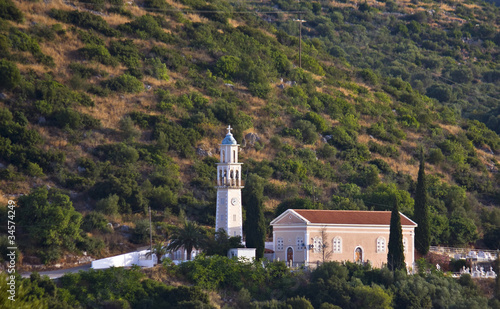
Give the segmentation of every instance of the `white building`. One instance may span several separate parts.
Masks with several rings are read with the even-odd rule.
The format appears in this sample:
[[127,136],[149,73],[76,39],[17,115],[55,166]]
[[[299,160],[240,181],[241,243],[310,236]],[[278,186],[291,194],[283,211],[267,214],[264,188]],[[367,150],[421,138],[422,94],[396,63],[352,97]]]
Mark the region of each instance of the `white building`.
[[242,216],[241,188],[243,188],[241,178],[241,169],[242,163],[238,163],[238,152],[239,146],[231,133],[231,128],[229,125],[227,134],[220,145],[220,161],[217,165],[217,176],[216,227],[216,231],[223,228],[229,236],[243,236],[242,225],[243,227]]

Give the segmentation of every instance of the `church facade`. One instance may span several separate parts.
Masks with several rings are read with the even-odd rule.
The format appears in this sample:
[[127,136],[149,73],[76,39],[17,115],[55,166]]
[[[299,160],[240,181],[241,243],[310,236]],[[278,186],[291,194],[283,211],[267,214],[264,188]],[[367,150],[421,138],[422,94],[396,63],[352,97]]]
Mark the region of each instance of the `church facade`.
[[[295,265],[301,265],[327,261],[348,261],[360,263],[369,263],[374,267],[380,268],[387,263],[387,259],[391,212],[387,211],[353,211],[289,209],[272,221],[273,235],[274,258]],[[407,267],[413,267],[415,251],[414,246],[414,239],[416,223],[400,213],[402,226],[405,260]]]

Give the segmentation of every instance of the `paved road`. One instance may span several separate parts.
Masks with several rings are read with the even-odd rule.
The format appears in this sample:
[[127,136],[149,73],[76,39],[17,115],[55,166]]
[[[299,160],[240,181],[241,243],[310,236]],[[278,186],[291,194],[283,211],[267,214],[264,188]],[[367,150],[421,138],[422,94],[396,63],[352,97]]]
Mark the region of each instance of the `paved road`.
[[[83,265],[71,268],[61,269],[49,271],[43,271],[38,273],[41,275],[45,275],[49,276],[50,279],[55,279],[59,278],[63,276],[67,273],[76,273],[82,270],[85,271],[91,269],[91,263],[88,263]],[[31,272],[25,272],[20,274],[24,278],[29,278],[31,274]],[[142,247],[138,247],[135,251],[139,251],[147,249],[149,249],[149,246],[144,246]],[[131,252],[126,252],[129,253]]]
[[[67,273],[76,273],[82,270],[85,271],[91,269],[91,263],[90,263],[71,268],[54,270],[50,271],[43,271],[38,273],[41,275],[46,275],[51,279],[55,279],[59,278],[63,276]],[[25,272],[20,275],[24,278],[29,278],[31,274],[31,272]]]

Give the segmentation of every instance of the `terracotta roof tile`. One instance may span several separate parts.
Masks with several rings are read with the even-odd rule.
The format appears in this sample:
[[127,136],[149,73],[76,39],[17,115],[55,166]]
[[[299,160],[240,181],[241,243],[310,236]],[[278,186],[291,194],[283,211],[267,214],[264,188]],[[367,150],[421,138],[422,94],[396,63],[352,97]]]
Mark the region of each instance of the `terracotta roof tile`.
[[[390,225],[391,213],[390,211],[360,211],[338,210],[316,210],[292,209],[297,213],[312,223],[337,224],[357,224],[380,225]],[[401,214],[401,225],[416,225],[416,223],[410,220]]]

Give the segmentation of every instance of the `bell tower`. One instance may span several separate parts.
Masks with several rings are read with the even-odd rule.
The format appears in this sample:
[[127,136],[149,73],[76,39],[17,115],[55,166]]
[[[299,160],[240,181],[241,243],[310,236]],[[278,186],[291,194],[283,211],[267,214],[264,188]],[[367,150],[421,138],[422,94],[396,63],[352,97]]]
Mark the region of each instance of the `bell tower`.
[[241,178],[241,167],[242,163],[238,163],[238,150],[239,146],[231,133],[232,128],[229,125],[227,134],[220,145],[220,161],[217,165],[217,185],[216,231],[223,228],[230,237],[239,236],[243,237],[242,226],[242,212],[241,189],[243,188]]

